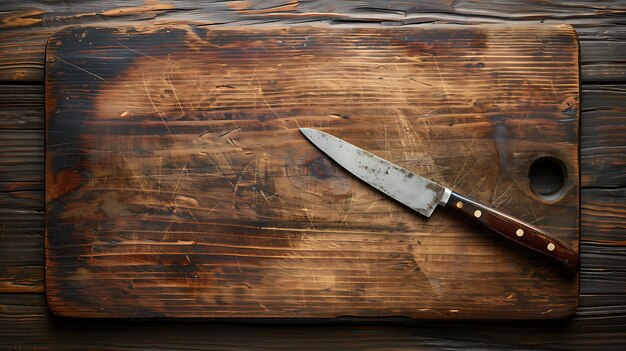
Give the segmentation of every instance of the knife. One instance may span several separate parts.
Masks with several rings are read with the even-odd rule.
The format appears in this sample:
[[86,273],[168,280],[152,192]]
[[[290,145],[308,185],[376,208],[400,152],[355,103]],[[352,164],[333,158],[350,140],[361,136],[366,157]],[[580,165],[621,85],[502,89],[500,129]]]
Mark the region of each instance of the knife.
[[299,128],[303,135],[319,149],[348,171],[371,186],[426,217],[430,217],[437,206],[448,208],[506,238],[518,243],[555,260],[569,273],[575,273],[578,269],[578,254],[559,240],[549,235],[541,229],[523,221],[467,198],[439,184],[407,170],[345,141],[324,132],[308,128]]

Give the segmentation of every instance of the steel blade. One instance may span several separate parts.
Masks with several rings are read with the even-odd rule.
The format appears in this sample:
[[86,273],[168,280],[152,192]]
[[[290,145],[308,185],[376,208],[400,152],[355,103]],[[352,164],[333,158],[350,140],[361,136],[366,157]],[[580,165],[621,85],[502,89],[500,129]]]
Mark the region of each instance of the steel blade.
[[450,197],[450,190],[432,181],[407,170],[343,140],[324,132],[308,128],[300,128],[300,130],[314,145],[348,171],[365,182],[394,199],[425,216],[430,217],[437,205],[445,205]]

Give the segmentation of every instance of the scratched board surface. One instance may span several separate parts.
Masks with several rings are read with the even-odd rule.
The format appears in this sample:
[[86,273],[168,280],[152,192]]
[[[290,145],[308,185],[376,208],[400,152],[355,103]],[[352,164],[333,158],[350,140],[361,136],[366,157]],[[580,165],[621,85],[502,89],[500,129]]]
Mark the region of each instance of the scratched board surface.
[[[486,232],[439,208],[429,220],[398,204],[346,173],[305,140],[297,129],[302,126],[324,130],[479,201],[541,227],[578,251],[578,152],[579,80],[577,38],[570,26],[439,26],[392,28],[342,28],[320,27],[207,29],[186,27],[69,28],[54,35],[48,43],[46,63],[46,290],[52,311],[61,315],[83,317],[276,317],[403,316],[432,319],[543,319],[570,316],[578,304],[578,276],[569,277],[548,260]],[[551,200],[535,195],[529,184],[529,167],[533,161],[546,155],[560,160],[566,173],[563,189]]]

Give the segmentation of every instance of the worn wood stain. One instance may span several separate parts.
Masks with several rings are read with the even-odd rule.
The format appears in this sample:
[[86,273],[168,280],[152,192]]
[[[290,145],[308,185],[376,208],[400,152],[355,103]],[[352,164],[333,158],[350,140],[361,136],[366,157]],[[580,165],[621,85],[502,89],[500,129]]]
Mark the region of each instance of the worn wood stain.
[[[322,129],[491,206],[548,230],[576,249],[578,245],[578,54],[576,36],[570,26],[440,26],[429,28],[370,28],[206,29],[184,26],[161,28],[69,28],[49,40],[46,66],[46,226],[46,290],[52,310],[62,315],[100,317],[288,317],[399,316],[439,319],[512,318],[554,318],[571,314],[578,302],[578,279],[565,277],[552,263],[483,232],[440,209],[428,220],[417,215],[353,178],[322,155],[299,134],[299,126]],[[570,182],[563,198],[553,203],[541,200],[528,186],[528,167],[536,158],[549,155],[566,164]]]

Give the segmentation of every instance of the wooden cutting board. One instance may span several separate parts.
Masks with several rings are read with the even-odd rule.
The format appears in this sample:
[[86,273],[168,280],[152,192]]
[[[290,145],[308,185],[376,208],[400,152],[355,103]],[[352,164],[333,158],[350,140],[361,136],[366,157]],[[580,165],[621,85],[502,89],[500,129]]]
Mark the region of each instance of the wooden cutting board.
[[[576,35],[570,26],[436,26],[389,28],[350,28],[324,27],[219,29],[191,26],[160,28],[69,28],[49,39],[46,62],[46,291],[51,309],[60,315],[82,317],[275,317],[404,316],[431,319],[542,319],[566,317],[575,311],[578,298],[578,276],[568,277],[552,262],[469,224],[441,208],[428,220],[361,183],[325,157],[299,133],[298,126],[322,129],[479,201],[541,227],[578,250],[579,205],[578,146],[579,92],[578,47]],[[538,196],[530,186],[529,167],[544,156],[559,159],[565,174],[562,189],[551,196]]]

